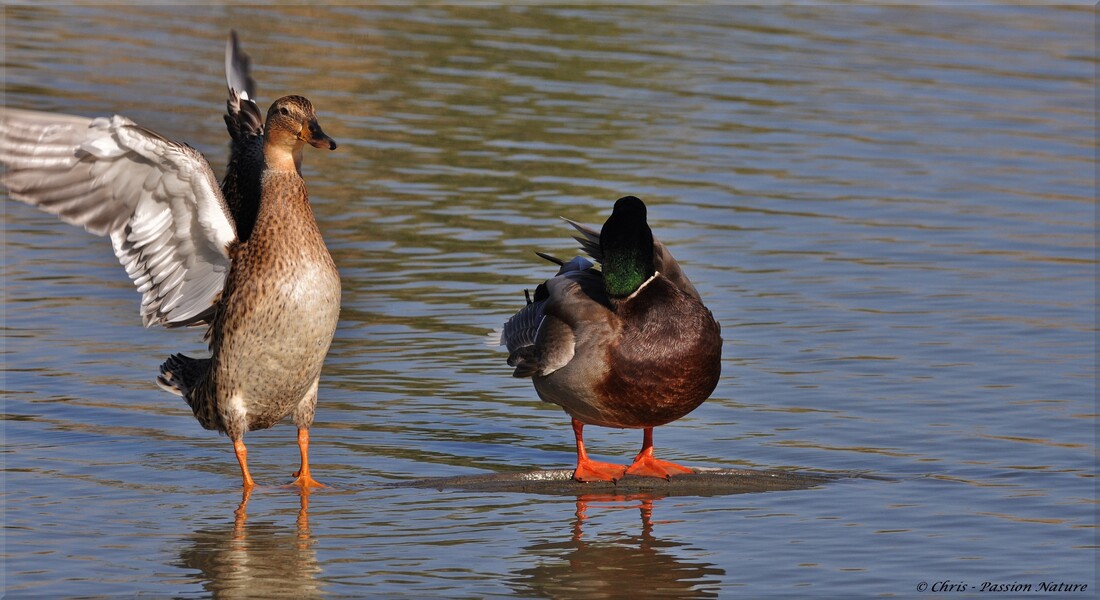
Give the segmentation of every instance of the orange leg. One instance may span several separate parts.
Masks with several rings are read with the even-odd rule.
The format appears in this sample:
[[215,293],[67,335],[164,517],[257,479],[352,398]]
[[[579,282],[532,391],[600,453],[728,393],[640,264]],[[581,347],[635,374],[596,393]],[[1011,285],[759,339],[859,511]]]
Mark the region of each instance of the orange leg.
[[575,480],[583,482],[598,481],[616,481],[624,476],[626,467],[609,463],[598,462],[589,459],[584,447],[582,431],[585,424],[573,417],[572,425],[576,440],[577,458],[577,466],[573,476]]
[[668,479],[674,474],[695,473],[692,469],[671,462],[655,459],[653,449],[653,428],[644,428],[643,446],[641,450],[636,456],[633,463],[626,472],[631,475],[655,477]]
[[309,438],[309,430],[305,428],[298,428],[298,441],[301,457],[301,468],[292,475],[296,478],[291,485],[297,486],[303,489],[308,489],[314,487],[327,487],[312,478],[310,473],[308,456]]
[[255,485],[248,468],[247,463],[247,450],[242,440],[238,439],[233,441],[235,453],[241,469],[243,480],[243,486],[246,492],[251,490]]

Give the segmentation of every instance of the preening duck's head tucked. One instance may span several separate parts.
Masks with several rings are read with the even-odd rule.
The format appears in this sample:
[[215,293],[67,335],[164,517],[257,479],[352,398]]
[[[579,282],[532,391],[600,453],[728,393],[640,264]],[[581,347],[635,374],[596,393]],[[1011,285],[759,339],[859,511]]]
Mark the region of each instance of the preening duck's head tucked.
[[612,214],[603,226],[600,235],[600,246],[602,254],[603,278],[606,291],[611,298],[620,299],[628,297],[655,274],[653,236],[646,219],[647,213],[645,204],[637,197],[628,196],[619,199],[614,206]]
[[303,145],[307,143],[318,148],[336,149],[337,143],[323,131],[318,123],[313,105],[306,97],[291,95],[276,100],[271,106],[267,114],[264,129],[264,153],[268,168],[283,169],[289,170],[291,163],[294,169],[300,171]]

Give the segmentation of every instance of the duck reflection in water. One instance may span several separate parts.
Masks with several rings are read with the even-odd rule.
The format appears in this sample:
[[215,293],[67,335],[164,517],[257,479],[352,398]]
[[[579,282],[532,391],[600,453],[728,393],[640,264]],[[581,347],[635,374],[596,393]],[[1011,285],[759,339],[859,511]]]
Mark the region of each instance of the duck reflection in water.
[[[541,543],[528,548],[528,552],[541,558],[540,565],[519,571],[515,584],[518,593],[543,598],[638,598],[643,597],[716,598],[724,570],[710,563],[687,561],[681,549],[690,548],[686,544],[658,539],[654,534],[653,511],[655,503],[663,497],[650,494],[588,494],[577,497],[575,518],[569,540]],[[637,534],[602,534],[595,539],[586,540],[583,529],[591,509],[620,510],[638,508],[642,530]]]
[[247,489],[243,494],[232,523],[195,532],[191,537],[191,545],[180,554],[182,568],[198,570],[204,589],[217,599],[250,598],[321,598],[324,594],[318,578],[322,571],[318,561],[308,517],[310,490],[302,490],[295,529],[269,521],[248,523],[248,506],[253,490]]

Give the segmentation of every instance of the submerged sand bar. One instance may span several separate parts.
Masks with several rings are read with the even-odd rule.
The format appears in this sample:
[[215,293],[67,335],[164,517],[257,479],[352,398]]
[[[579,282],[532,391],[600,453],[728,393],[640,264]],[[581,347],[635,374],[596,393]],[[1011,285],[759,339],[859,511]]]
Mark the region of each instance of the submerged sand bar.
[[615,483],[605,482],[582,483],[572,480],[572,469],[498,473],[424,479],[398,483],[397,487],[410,487],[473,492],[506,492],[563,495],[606,494],[624,495],[635,494],[651,494],[661,496],[708,496],[805,489],[816,487],[833,481],[861,476],[781,471],[704,468],[699,467],[694,474],[676,475],[669,480],[647,477],[628,476]]

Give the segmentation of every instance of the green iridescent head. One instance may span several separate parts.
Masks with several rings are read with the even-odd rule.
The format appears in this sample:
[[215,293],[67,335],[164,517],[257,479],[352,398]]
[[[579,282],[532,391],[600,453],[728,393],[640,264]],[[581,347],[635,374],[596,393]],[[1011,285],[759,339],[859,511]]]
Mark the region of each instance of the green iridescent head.
[[611,298],[624,298],[631,295],[655,273],[653,258],[653,236],[646,219],[647,213],[645,204],[635,196],[628,196],[619,199],[614,206],[612,214],[605,223],[600,233],[600,243],[602,255],[602,269],[605,288]]

